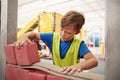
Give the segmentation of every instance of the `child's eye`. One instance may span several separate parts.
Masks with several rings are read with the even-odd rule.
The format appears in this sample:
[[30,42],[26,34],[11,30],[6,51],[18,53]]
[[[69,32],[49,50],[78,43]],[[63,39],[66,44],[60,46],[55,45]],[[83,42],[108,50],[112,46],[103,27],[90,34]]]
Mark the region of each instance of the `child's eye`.
[[67,33],[70,34],[72,33]]

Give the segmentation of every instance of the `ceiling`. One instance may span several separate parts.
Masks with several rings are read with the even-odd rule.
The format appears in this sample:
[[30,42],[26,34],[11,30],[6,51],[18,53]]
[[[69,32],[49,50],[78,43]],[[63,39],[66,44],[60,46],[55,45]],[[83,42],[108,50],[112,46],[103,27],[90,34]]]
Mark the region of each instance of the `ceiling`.
[[82,12],[85,16],[86,20],[86,22],[83,28],[88,31],[96,31],[100,32],[100,31],[104,32],[105,22],[105,0],[18,0],[18,28],[21,28],[27,24],[31,19],[35,17],[41,12],[55,12],[59,13],[63,15],[68,11],[70,10],[74,10]]

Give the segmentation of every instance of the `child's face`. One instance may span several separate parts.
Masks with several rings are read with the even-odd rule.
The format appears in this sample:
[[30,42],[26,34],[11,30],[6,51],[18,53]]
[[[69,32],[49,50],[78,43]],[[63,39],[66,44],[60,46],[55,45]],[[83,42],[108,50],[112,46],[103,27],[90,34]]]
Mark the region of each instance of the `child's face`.
[[78,34],[76,33],[78,32],[74,29],[73,25],[68,25],[70,26],[67,26],[63,28],[60,29],[60,36],[62,41],[69,41],[73,39],[74,35]]

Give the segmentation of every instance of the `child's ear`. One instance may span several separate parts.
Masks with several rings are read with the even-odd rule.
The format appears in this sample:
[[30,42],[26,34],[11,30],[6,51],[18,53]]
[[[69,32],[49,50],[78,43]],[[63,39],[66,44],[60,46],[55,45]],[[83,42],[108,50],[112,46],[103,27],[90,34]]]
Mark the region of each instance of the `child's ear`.
[[80,33],[80,31],[79,29],[76,33],[76,34]]

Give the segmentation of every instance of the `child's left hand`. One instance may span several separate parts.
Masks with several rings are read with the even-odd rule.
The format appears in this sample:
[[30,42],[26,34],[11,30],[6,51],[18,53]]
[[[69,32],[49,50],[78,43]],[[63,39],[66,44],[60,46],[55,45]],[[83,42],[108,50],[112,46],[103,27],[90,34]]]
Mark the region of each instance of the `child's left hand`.
[[76,71],[79,72],[81,71],[80,67],[76,66],[78,65],[74,65],[72,66],[68,66],[63,68],[62,71],[64,74],[74,74]]

